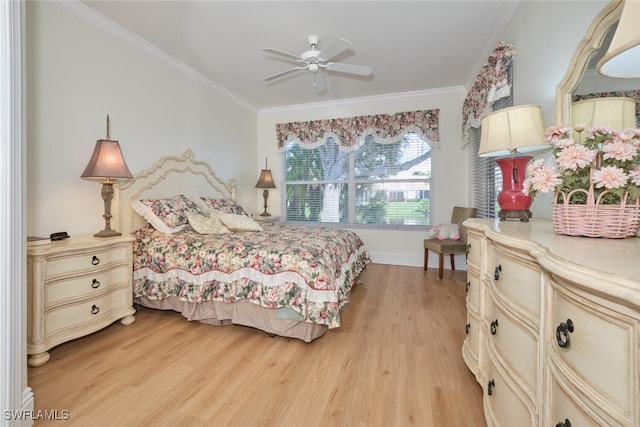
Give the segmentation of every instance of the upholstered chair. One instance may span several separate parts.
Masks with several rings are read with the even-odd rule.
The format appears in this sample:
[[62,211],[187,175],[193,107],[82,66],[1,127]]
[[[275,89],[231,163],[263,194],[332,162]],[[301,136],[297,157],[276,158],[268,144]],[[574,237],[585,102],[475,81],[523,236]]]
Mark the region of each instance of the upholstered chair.
[[439,256],[439,278],[442,279],[443,275],[444,256],[449,254],[450,258],[451,271],[455,271],[455,265],[454,256],[458,254],[467,254],[467,235],[466,228],[462,224],[467,218],[475,218],[477,213],[477,208],[459,207],[457,206],[453,208],[451,219],[451,224],[459,224],[460,234],[460,240],[448,239],[438,240],[436,237],[424,239],[424,271],[427,271],[428,261],[428,255],[429,251],[436,252]]

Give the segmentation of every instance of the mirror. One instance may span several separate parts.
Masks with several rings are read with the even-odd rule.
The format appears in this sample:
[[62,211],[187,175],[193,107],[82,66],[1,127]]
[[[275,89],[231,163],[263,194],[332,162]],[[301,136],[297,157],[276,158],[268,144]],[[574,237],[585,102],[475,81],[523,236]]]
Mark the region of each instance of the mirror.
[[563,79],[558,85],[556,89],[556,119],[558,124],[564,123],[565,124],[571,123],[570,116],[570,110],[572,95],[578,86],[586,71],[593,57],[602,46],[606,49],[609,44],[604,44],[610,31],[617,23],[621,14],[623,3],[621,0],[614,0],[603,8],[601,12],[596,16],[589,28],[584,38],[578,46],[573,56],[568,69]]

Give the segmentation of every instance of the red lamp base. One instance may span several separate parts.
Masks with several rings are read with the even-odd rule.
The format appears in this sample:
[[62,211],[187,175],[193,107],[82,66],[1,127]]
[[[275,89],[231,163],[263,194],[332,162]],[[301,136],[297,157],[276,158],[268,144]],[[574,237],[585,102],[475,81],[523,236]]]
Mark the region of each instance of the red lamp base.
[[529,209],[532,202],[531,197],[522,193],[523,184],[526,174],[526,166],[533,157],[526,155],[514,155],[496,159],[496,162],[500,168],[502,173],[502,190],[498,195],[498,203],[501,209],[498,215],[500,220],[511,219],[518,219],[521,221],[527,222],[532,215]]

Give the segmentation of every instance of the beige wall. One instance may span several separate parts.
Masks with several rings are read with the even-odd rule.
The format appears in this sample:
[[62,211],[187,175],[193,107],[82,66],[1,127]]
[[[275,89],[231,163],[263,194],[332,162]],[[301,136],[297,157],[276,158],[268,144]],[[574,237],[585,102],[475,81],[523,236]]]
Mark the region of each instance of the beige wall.
[[44,235],[63,230],[72,235],[91,234],[104,228],[103,203],[100,194],[101,184],[79,178],[93,151],[96,140],[106,137],[106,114],[111,116],[111,138],[119,141],[130,170],[134,173],[145,169],[163,155],[178,155],[188,148],[192,149],[196,158],[209,162],[221,177],[237,179],[240,201],[245,204],[254,204],[255,169],[245,167],[256,163],[256,112],[222,95],[204,82],[149,53],[141,51],[110,35],[50,2],[27,2],[27,153],[27,234]]

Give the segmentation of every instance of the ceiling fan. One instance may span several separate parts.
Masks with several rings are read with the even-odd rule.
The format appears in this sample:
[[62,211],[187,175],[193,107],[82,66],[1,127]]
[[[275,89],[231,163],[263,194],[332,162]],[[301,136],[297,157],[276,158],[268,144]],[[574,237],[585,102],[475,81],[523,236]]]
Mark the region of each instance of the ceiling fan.
[[343,73],[364,76],[368,76],[373,72],[372,67],[341,63],[337,62],[328,62],[332,59],[349,49],[353,45],[347,39],[340,38],[323,51],[317,49],[319,42],[319,37],[311,35],[307,39],[311,49],[298,55],[272,48],[262,48],[264,52],[270,53],[282,56],[299,64],[299,65],[266,77],[262,80],[269,81],[293,72],[302,70],[306,70],[312,74],[314,86],[319,93],[325,89],[323,75],[319,72],[323,69]]

